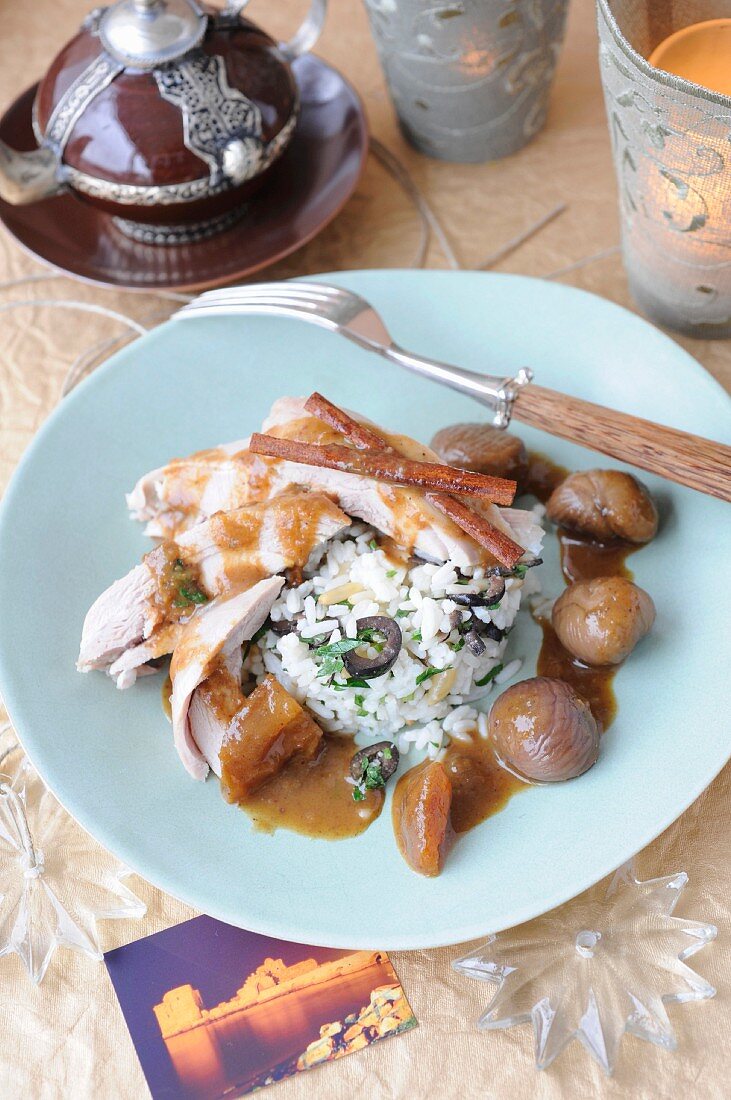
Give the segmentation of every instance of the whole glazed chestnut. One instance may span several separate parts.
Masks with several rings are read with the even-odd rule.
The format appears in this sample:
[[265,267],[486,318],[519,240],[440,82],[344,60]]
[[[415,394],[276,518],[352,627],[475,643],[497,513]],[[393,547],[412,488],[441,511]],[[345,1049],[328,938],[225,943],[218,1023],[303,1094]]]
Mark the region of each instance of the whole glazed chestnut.
[[632,475],[621,471],[594,469],[571,474],[553,491],[546,505],[548,518],[556,524],[602,542],[619,539],[640,545],[649,542],[656,533],[658,525],[657,509],[646,487]]
[[625,578],[610,576],[574,583],[568,586],[553,606],[552,623],[561,644],[575,657],[589,666],[604,666],[618,664],[624,660],[644,636],[650,631],[655,619],[655,606],[649,594]]
[[450,425],[438,431],[431,440],[431,447],[445,463],[484,474],[519,480],[524,477],[527,470],[527,452],[522,440],[506,431],[486,423],[467,422]]
[[535,677],[512,685],[496,699],[489,714],[489,735],[500,760],[522,778],[542,782],[554,782],[573,778],[588,770],[597,761],[600,735],[597,723],[587,702],[565,681],[545,677]]

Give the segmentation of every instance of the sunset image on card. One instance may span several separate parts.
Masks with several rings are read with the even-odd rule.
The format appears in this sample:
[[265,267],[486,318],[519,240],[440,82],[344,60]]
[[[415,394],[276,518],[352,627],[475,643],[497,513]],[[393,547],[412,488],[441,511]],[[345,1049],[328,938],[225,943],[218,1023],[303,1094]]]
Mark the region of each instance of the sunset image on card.
[[361,1049],[381,1039],[413,1028],[417,1022],[386,953],[333,949],[290,943],[251,933],[202,916],[107,953],[105,961],[154,1100],[206,1100],[242,1096],[265,1085]]

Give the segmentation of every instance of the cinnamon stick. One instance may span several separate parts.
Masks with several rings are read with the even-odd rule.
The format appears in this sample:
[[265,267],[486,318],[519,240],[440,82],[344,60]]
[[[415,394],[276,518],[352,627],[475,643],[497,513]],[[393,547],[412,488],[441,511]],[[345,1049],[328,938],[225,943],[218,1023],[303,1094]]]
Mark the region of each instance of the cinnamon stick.
[[[522,548],[482,516],[472,511],[459,500],[445,493],[428,493],[427,499],[466,533],[491,553],[503,565],[512,569],[524,552]],[[346,439],[359,449],[380,449],[393,450],[382,435],[375,430],[357,421],[347,413],[329,401],[322,395],[315,391],[304,405],[307,411],[343,434]]]
[[318,392],[314,392],[307,400],[304,406],[305,410],[339,432],[358,449],[393,450],[388,444],[386,440],[380,433],[356,420],[346,412],[335,405]]
[[516,489],[515,482],[438,463],[412,460],[391,450],[360,450],[337,444],[314,444],[254,433],[249,444],[250,452],[304,464],[332,469],[405,486],[411,486],[439,492],[454,492],[463,495],[475,495],[499,504],[510,504],[514,498]]
[[426,497],[430,502],[476,541],[491,552],[500,563],[512,569],[523,555],[524,549],[488,521],[453,496],[439,493],[427,492]]

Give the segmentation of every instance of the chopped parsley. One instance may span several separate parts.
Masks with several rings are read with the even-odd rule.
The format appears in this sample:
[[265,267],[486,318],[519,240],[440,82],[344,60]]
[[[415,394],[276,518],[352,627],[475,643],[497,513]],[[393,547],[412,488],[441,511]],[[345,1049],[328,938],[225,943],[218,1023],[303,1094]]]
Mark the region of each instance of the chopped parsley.
[[343,670],[344,666],[342,657],[335,657],[325,656],[321,663],[318,678],[325,680],[330,679]]
[[486,610],[493,611],[499,609],[500,605],[500,598],[496,602],[490,605],[487,605]]
[[416,684],[418,685],[433,677],[442,673],[452,668],[451,664],[441,668],[429,667],[416,676]]
[[199,605],[208,602],[208,597],[198,587],[193,584],[181,584],[178,590],[178,597],[173,601],[175,607],[185,607],[191,605]]
[[183,608],[192,605],[200,605],[208,602],[208,596],[199,588],[185,563],[180,557],[175,557],[172,567],[172,579],[176,589],[176,595],[173,601],[173,606]]
[[374,551],[378,549],[378,545],[377,540],[373,539],[369,541],[368,545],[371,550]]
[[[327,679],[344,670],[343,655],[357,648],[365,643],[370,642],[378,648],[380,643],[373,642],[373,635],[379,633],[370,627],[360,631],[355,639],[345,638],[332,643],[318,645],[315,651],[315,656],[322,658],[318,675],[319,679]],[[348,681],[348,686],[369,686],[360,678],[353,678]]]
[[396,610],[396,618],[402,618],[406,617],[411,613],[407,610],[403,609]]
[[386,577],[390,579],[397,575],[397,569],[391,569],[386,572]]
[[361,694],[356,694],[355,696],[356,712],[359,717],[364,717],[368,715],[364,708],[364,696]]
[[503,669],[503,664],[499,663],[490,670],[485,676],[480,679],[475,681],[475,686],[481,687],[492,681]]
[[527,565],[523,564],[517,564],[514,569],[514,575],[519,578],[524,578],[526,574],[528,569]]
[[420,642],[422,641],[422,634],[420,630],[415,630],[417,631],[412,632],[411,638],[415,641]]
[[385,787],[385,780],[382,773],[382,766],[378,761],[368,763],[364,773],[364,780],[366,789],[375,789]]
[[[362,761],[362,769],[361,776],[357,784],[353,789],[353,800],[362,801],[365,797],[365,792],[385,787],[386,781],[382,771],[382,764],[378,759],[368,760],[364,757]],[[391,753],[389,749],[387,757],[385,750],[383,754],[385,759],[391,759]]]
[[[354,676],[348,679],[347,684],[348,687],[370,689],[370,683],[362,677]],[[359,697],[356,695],[356,704]]]
[[456,642],[450,643],[450,647],[455,653],[460,652],[465,645],[465,640],[462,636]]
[[361,639],[357,637],[355,639],[345,638],[332,643],[320,645],[315,650],[316,656],[325,658],[342,656],[342,654],[352,651],[362,644],[365,639]]

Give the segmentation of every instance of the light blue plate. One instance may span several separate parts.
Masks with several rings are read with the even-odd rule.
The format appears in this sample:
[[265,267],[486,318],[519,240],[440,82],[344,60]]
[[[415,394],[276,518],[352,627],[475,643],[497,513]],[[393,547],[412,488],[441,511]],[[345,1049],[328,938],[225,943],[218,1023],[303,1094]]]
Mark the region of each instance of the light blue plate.
[[[653,595],[659,610],[655,630],[617,675],[618,718],[604,739],[599,764],[578,781],[528,790],[513,798],[505,810],[460,840],[438,880],[419,879],[403,862],[393,841],[389,808],[365,835],[339,843],[316,841],[282,831],[270,836],[254,832],[246,815],[223,802],[216,781],[198,785],[182,770],[161,710],[159,677],[146,678],[132,690],[120,692],[101,674],[78,675],[74,665],[84,613],[100,591],[134,564],[148,547],[139,527],[127,519],[123,495],[142,473],[177,455],[244,436],[258,426],[275,397],[319,389],[334,400],[425,441],[443,424],[484,415],[470,400],[405,375],[336,336],[288,320],[227,318],[166,324],[109,361],[65,400],[39,433],[11,482],[0,515],[0,688],[27,753],[64,805],[96,837],[148,880],[215,917],[257,931],[304,942],[343,947],[419,948],[461,941],[522,922],[570,898],[615,868],[665,829],[708,785],[731,754],[727,665],[729,506],[648,476],[646,480],[662,507],[662,529],[656,541],[630,559],[637,581]],[[404,346],[475,369],[503,374],[529,364],[544,385],[718,439],[729,438],[729,399],[693,359],[653,327],[615,305],[574,289],[524,278],[489,274],[379,271],[326,276],[370,298]],[[572,469],[607,463],[605,458],[516,425],[525,441]],[[510,655],[527,657],[523,675],[533,675],[538,629],[524,616],[511,638]],[[552,534],[543,588],[558,592],[560,583]]]

